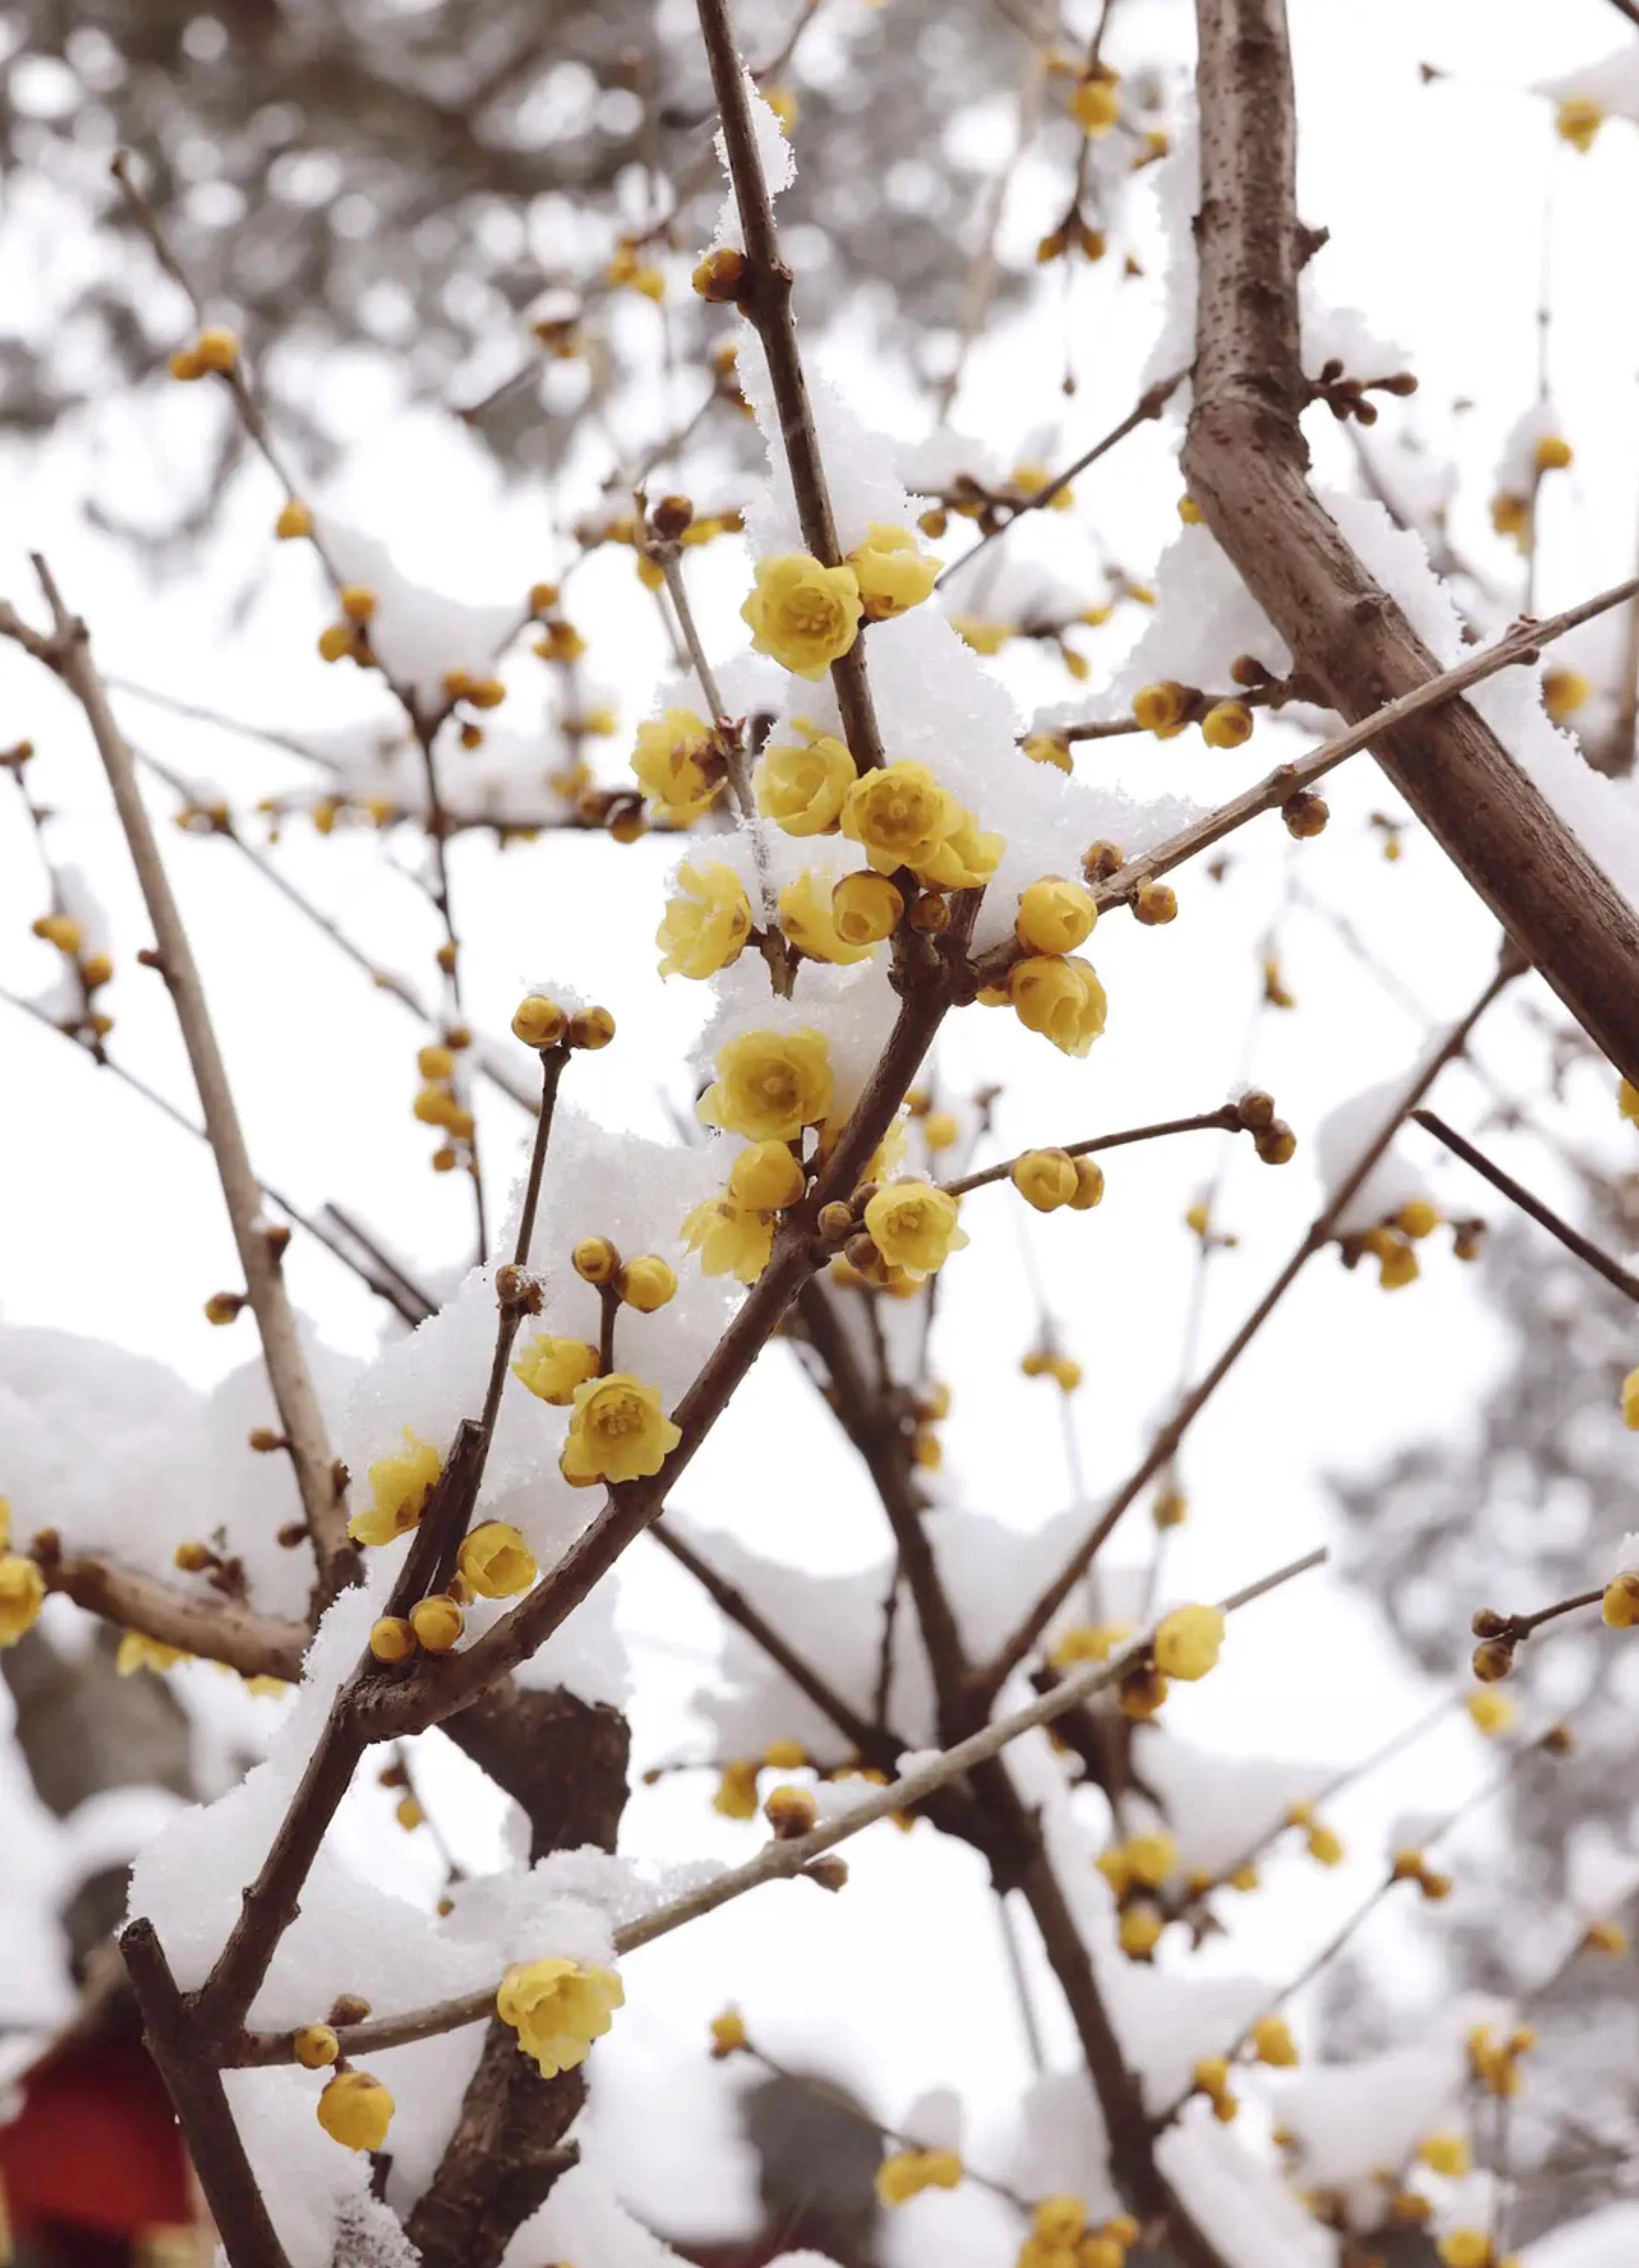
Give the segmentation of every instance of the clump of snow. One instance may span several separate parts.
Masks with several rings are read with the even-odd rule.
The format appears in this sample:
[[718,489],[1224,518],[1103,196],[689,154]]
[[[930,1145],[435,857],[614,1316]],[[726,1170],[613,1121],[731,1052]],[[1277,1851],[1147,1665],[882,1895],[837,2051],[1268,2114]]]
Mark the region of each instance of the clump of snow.
[[363,585],[375,593],[376,604],[369,626],[371,644],[385,672],[396,685],[412,691],[424,708],[436,711],[444,704],[445,674],[458,671],[477,680],[493,675],[497,656],[523,618],[523,600],[510,606],[474,606],[415,584],[394,565],[386,547],[376,539],[344,525],[327,512],[315,515],[315,531],[343,584]]
[[1180,2119],[1158,2139],[1157,2164],[1194,2219],[1209,2234],[1212,2246],[1229,2268],[1334,2268],[1339,2250],[1337,2236],[1320,2227],[1303,2208],[1271,2166],[1213,2117],[1205,2101],[1193,2102]]
[[[1328,1204],[1404,1099],[1413,1081],[1403,1074],[1377,1084],[1340,1101],[1319,1123],[1315,1135],[1315,1152],[1320,1181]],[[1341,1213],[1334,1226],[1343,1234],[1359,1233],[1388,1219],[1407,1202],[1430,1197],[1428,1180],[1391,1143]]]
[[503,2257],[503,2268],[541,2268],[541,2263],[573,2264],[573,2268],[679,2268],[680,2256],[628,2213],[606,2183],[588,2164],[576,2165],[555,2182],[545,2203],[516,2230]]
[[1533,494],[1539,479],[1538,450],[1540,442],[1563,438],[1563,419],[1550,398],[1534,402],[1519,418],[1506,436],[1494,477],[1495,493],[1525,499]]
[[1600,59],[1577,67],[1555,78],[1539,83],[1533,90],[1561,102],[1573,97],[1591,99],[1609,114],[1639,122],[1639,42],[1632,40]]

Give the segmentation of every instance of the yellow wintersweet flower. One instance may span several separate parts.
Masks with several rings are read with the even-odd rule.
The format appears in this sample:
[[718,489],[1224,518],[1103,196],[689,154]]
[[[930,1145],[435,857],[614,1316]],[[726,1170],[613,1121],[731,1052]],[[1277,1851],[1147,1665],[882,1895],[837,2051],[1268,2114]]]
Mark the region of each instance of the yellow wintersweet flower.
[[1297,2048],[1289,2025],[1279,2015],[1268,2015],[1259,2020],[1253,2029],[1252,2043],[1258,2060],[1272,2067],[1292,2067],[1299,2061]]
[[518,1529],[511,1523],[491,1521],[474,1527],[462,1541],[458,1554],[459,1571],[472,1591],[481,1596],[495,1598],[516,1595],[530,1588],[537,1579],[540,1568]]
[[682,823],[704,810],[712,801],[721,784],[723,767],[709,724],[693,711],[674,707],[639,725],[631,767],[646,796],[670,819]]
[[819,873],[809,868],[780,890],[777,902],[782,929],[790,944],[813,960],[849,966],[869,957],[873,946],[850,943],[840,934],[834,915],[831,889]]
[[953,2189],[961,2180],[963,2169],[958,2154],[950,2150],[910,2150],[898,2152],[885,2159],[878,2169],[875,2184],[879,2202],[890,2206],[900,2205],[930,2186]]
[[659,968],[663,979],[676,972],[696,981],[708,978],[736,960],[746,945],[752,925],[752,910],[740,879],[727,864],[717,862],[700,867],[685,862],[676,874],[684,894],[668,899],[655,939],[663,951]]
[[1639,1430],[1639,1367],[1625,1375],[1621,1388],[1621,1403],[1624,1424],[1630,1430]]
[[993,656],[1000,652],[1012,636],[1011,625],[971,615],[952,615],[951,619],[952,627],[970,648],[982,656]]
[[572,1401],[576,1388],[599,1371],[598,1348],[577,1338],[538,1334],[511,1365],[512,1372],[530,1392],[551,1405],[568,1406]]
[[1584,674],[1572,669],[1559,668],[1545,671],[1541,682],[1544,709],[1554,722],[1562,722],[1584,706],[1592,696],[1593,686]]
[[755,1281],[767,1265],[773,1244],[774,1224],[767,1211],[742,1204],[731,1195],[706,1200],[691,1211],[681,1226],[687,1248],[700,1254],[702,1270],[707,1276],[731,1275],[746,1285]]
[[823,1122],[831,1113],[833,1082],[827,1041],[820,1031],[806,1026],[794,1030],[758,1030],[727,1042],[716,1058],[717,1081],[702,1098],[697,1109],[704,1122],[754,1141],[794,1139],[805,1126]]
[[1072,114],[1085,134],[1093,138],[1101,137],[1119,121],[1120,101],[1113,76],[1101,74],[1080,79],[1072,92],[1069,105]]
[[1488,1736],[1497,1736],[1506,1732],[1512,1727],[1517,1716],[1517,1705],[1510,1697],[1488,1687],[1481,1687],[1466,1696],[1466,1706],[1472,1721],[1480,1731]]
[[944,840],[967,817],[959,803],[941,785],[928,765],[910,761],[900,761],[862,775],[848,791],[840,821],[843,835],[862,845],[873,868],[887,875],[902,866],[920,870],[930,861]]
[[145,1668],[159,1674],[190,1658],[182,1649],[167,1645],[136,1630],[126,1630],[122,1633],[115,1659],[116,1673],[122,1677],[129,1676]]
[[1073,773],[1074,766],[1068,740],[1057,733],[1037,733],[1027,735],[1021,744],[1023,754],[1033,762],[1049,764],[1067,774]]
[[1022,894],[1015,923],[1015,938],[1028,954],[1059,955],[1072,953],[1091,933],[1097,922],[1097,908],[1091,893],[1082,885],[1052,875],[1031,883]]
[[1443,2132],[1429,2134],[1419,2146],[1418,2157],[1430,2169],[1448,2178],[1460,2178],[1468,2172],[1472,2161],[1472,2152],[1466,2138],[1458,2133]]
[[1606,115],[1603,107],[1590,96],[1571,95],[1562,101],[1556,114],[1555,125],[1558,135],[1584,154],[1591,147]]
[[798,676],[815,681],[855,644],[863,609],[860,590],[851,566],[827,567],[809,554],[797,553],[757,562],[754,590],[741,607],[741,616],[753,632],[753,646]]
[[1206,1675],[1217,1663],[1224,1633],[1225,1619],[1222,1610],[1214,1606],[1194,1604],[1177,1608],[1163,1618],[1157,1630],[1154,1650],[1157,1667],[1166,1676],[1192,1682]]
[[958,1202],[931,1182],[913,1179],[892,1182],[879,1189],[865,1205],[864,1226],[885,1262],[920,1278],[937,1271],[952,1252],[969,1241],[958,1225]]
[[713,1800],[713,1808],[721,1815],[736,1820],[747,1821],[756,1816],[758,1807],[758,1765],[755,1760],[732,1760],[724,1767]]
[[367,1545],[384,1545],[416,1526],[441,1474],[441,1459],[436,1447],[415,1437],[407,1426],[404,1437],[409,1446],[405,1453],[377,1461],[367,1469],[372,1502],[368,1509],[354,1515],[348,1525],[352,1541]]
[[957,825],[936,845],[930,856],[917,867],[918,879],[932,889],[949,890],[981,887],[996,870],[1005,844],[1001,834],[981,830],[972,814],[959,808]]
[[1639,1572],[1625,1571],[1618,1573],[1605,1587],[1602,1602],[1602,1619],[1608,1628],[1632,1628],[1639,1625]]
[[1123,1856],[1131,1878],[1150,1888],[1160,1888],[1177,1865],[1176,1840],[1170,1833],[1158,1832],[1131,1837],[1124,1846]]
[[712,2019],[709,2027],[712,2040],[711,2053],[714,2059],[722,2059],[747,2047],[748,2042],[744,2019],[737,2010],[730,2009]]
[[654,1476],[681,1437],[679,1428],[664,1414],[657,1390],[629,1374],[617,1373],[584,1383],[576,1392],[573,1412],[559,1468],[571,1483],[590,1484],[600,1479],[616,1483]]
[[1445,2268],[1494,2268],[1496,2255],[1490,2238],[1482,2231],[1469,2227],[1452,2230],[1441,2239],[1437,2247],[1439,2257]]
[[0,1558],[0,1647],[11,1646],[18,1641],[37,1619],[45,1596],[45,1585],[39,1567],[32,1558],[8,1553]]
[[342,2146],[362,2152],[379,2151],[385,2141],[395,2107],[393,2097],[383,2083],[363,2070],[350,2069],[336,2073],[323,2088],[315,2111],[322,2130]]
[[729,1174],[728,1194],[741,1205],[761,1211],[778,1211],[795,1204],[803,1194],[806,1179],[800,1163],[784,1145],[773,1140],[751,1145],[735,1161]]
[[1115,1648],[1132,1635],[1132,1625],[1126,1624],[1079,1624],[1066,1631],[1049,1650],[1047,1659],[1053,1668],[1062,1670],[1087,1662],[1106,1662]]
[[834,735],[816,733],[801,719],[795,719],[795,728],[809,733],[805,743],[783,742],[768,745],[753,769],[753,787],[757,809],[790,835],[798,837],[834,831],[847,792],[857,776],[854,761],[844,742]]
[[1630,1123],[1639,1123],[1639,1088],[1624,1078],[1619,1086],[1619,1114]]
[[559,1956],[509,1967],[496,1994],[499,2018],[518,2033],[519,2049],[535,2060],[543,2077],[550,2078],[584,2061],[593,2041],[609,2031],[614,2011],[624,2003],[622,1981],[611,1970]]
[[1165,1920],[1159,1910],[1151,1903],[1141,1900],[1125,1907],[1121,1913],[1118,1927],[1118,1937],[1122,1951],[1133,1959],[1144,1959],[1152,1953],[1164,1931]]
[[849,554],[868,622],[894,618],[929,598],[937,582],[941,563],[922,552],[915,532],[901,526],[872,522],[865,543]]
[[1077,958],[1037,955],[1015,962],[1008,976],[1008,998],[1025,1027],[1040,1034],[1066,1054],[1084,1057],[1105,1027],[1108,1004],[1104,990],[1091,965]]

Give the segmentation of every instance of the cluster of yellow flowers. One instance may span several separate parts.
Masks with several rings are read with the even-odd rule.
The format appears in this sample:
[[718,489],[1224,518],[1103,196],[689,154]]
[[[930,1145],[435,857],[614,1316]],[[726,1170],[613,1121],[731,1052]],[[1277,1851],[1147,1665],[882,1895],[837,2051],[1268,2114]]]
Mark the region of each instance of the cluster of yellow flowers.
[[1414,1245],[1429,1237],[1440,1224],[1441,1215],[1430,1201],[1412,1198],[1383,1221],[1375,1225],[1356,1241],[1355,1249],[1374,1256],[1379,1263],[1379,1286],[1387,1291],[1402,1287],[1418,1278],[1421,1270]]
[[1017,2255],[1016,2268],[1124,2268],[1128,2248],[1137,2241],[1140,2227],[1129,2215],[1119,2214],[1092,2229],[1084,2198],[1067,2192],[1043,2199],[1033,2211],[1031,2233]]
[[808,1762],[805,1749],[795,1741],[780,1741],[769,1744],[761,1759],[735,1759],[723,1766],[712,1808],[722,1816],[741,1821],[750,1820],[758,1813],[758,1775],[762,1769],[788,1771],[800,1769]]
[[1075,1392],[1083,1381],[1083,1365],[1072,1356],[1053,1349],[1039,1348],[1026,1351],[1020,1363],[1021,1373],[1027,1377],[1049,1376],[1066,1395]]
[[895,618],[928,599],[938,577],[938,563],[922,551],[915,531],[890,524],[872,523],[864,542],[850,552],[841,564],[827,567],[809,553],[789,554],[758,561],[754,571],[754,588],[741,609],[754,646],[795,674],[813,681],[853,648],[861,623]]
[[929,2187],[953,2190],[962,2181],[964,2168],[956,2151],[907,2149],[891,2154],[879,2164],[875,2179],[876,2193],[883,2205],[892,2206],[902,2205]]
[[1192,2074],[1194,2088],[1210,2101],[1215,2117],[1222,2124],[1231,2124],[1238,2113],[1239,2099],[1230,2084],[1230,2066],[1227,2059],[1219,2055],[1200,2058],[1194,2065]]
[[1143,687],[1133,697],[1132,714],[1136,725],[1163,741],[1179,736],[1191,722],[1198,723],[1207,746],[1231,749],[1244,744],[1253,733],[1253,712],[1245,701],[1231,696],[1212,702],[1197,688],[1164,679]]
[[1512,2099],[1521,2093],[1525,2083],[1521,2059],[1536,2046],[1536,2033],[1528,2026],[1517,2027],[1505,2039],[1498,2040],[1489,2025],[1481,2024],[1471,2030],[1466,2041],[1471,2072],[1476,2083],[1498,2100]]
[[614,2011],[624,2003],[623,1984],[614,1971],[562,1957],[552,1957],[508,1968],[496,1994],[496,2010],[502,2021],[517,2032],[519,2050],[533,2058],[545,2079],[584,2063],[592,2042],[610,2030]]
[[0,1649],[17,1644],[37,1619],[45,1598],[45,1586],[40,1569],[33,1558],[10,1551],[11,1509],[8,1499],[0,1497]]
[[1346,1848],[1341,1838],[1332,1828],[1317,1820],[1312,1804],[1303,1802],[1292,1805],[1286,1814],[1286,1823],[1305,1834],[1307,1853],[1319,1865],[1330,1869],[1341,1864],[1346,1854]]
[[439,1129],[447,1138],[433,1153],[431,1162],[435,1172],[450,1172],[468,1154],[475,1129],[474,1116],[458,1086],[459,1056],[470,1045],[471,1034],[463,1027],[451,1027],[437,1042],[424,1043],[416,1052],[416,1069],[420,1083],[411,1108],[417,1123]]
[[91,997],[111,980],[114,973],[113,961],[106,951],[85,951],[83,925],[70,915],[54,910],[35,918],[31,924],[31,934],[53,946],[67,961],[72,962],[89,1009],[85,1020],[97,1037],[106,1037],[113,1028],[113,1018],[95,1008]]
[[1562,100],[1556,112],[1555,130],[1560,136],[1584,155],[1591,149],[1606,114],[1602,106],[1590,96],[1571,94]]
[[1423,1852],[1416,1847],[1407,1846],[1393,1852],[1391,1869],[1392,1880],[1415,1881],[1423,1897],[1430,1903],[1443,1902],[1449,1896],[1452,1888],[1452,1878],[1430,1867]]
[[172,379],[191,383],[211,374],[227,376],[238,367],[240,348],[237,334],[229,328],[217,326],[202,328],[189,346],[174,350],[168,358],[167,367]]

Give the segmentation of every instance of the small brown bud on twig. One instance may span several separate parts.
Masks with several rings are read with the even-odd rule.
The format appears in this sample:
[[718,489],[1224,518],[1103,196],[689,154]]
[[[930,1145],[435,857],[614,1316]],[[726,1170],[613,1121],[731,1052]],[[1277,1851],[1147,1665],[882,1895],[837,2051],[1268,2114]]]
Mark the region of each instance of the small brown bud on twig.
[[1510,1619],[1487,1606],[1475,1611],[1471,1621],[1471,1632],[1476,1638],[1489,1638],[1503,1636],[1510,1627]]
[[1120,870],[1125,863],[1123,855],[1117,845],[1106,839],[1100,838],[1091,844],[1083,856],[1082,865],[1084,875],[1090,883],[1107,879]]
[[650,513],[650,524],[655,533],[665,540],[674,541],[681,536],[694,519],[694,508],[691,499],[685,496],[673,494],[661,498]]
[[1324,831],[1330,816],[1329,806],[1322,797],[1305,790],[1290,798],[1282,806],[1282,817],[1289,833],[1297,840],[1311,839]]
[[344,1993],[337,1996],[329,2011],[327,2020],[332,2027],[349,2026],[366,2021],[371,2013],[371,2004],[361,1996],[352,1993]]
[[847,1862],[835,1853],[823,1853],[802,1870],[804,1878],[831,1892],[839,1892],[846,1884],[849,1876]]
[[1472,1666],[1474,1675],[1483,1683],[1499,1682],[1510,1675],[1514,1666],[1514,1644],[1511,1639],[1498,1637],[1487,1639],[1475,1647],[1472,1658]]
[[840,1242],[852,1233],[854,1223],[853,1209],[845,1203],[833,1201],[821,1207],[818,1216],[817,1226],[820,1233],[827,1241]]
[[569,1027],[569,1044],[573,1048],[592,1050],[599,1049],[610,1043],[615,1035],[615,1020],[608,1010],[599,1006],[594,1006],[571,1016]]

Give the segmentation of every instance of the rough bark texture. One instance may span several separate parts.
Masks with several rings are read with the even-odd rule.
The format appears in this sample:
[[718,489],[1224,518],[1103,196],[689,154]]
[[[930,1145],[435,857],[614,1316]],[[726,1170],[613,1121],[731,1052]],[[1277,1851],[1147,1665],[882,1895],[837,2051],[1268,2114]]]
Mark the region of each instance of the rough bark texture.
[[[516,2228],[537,2209],[575,2154],[562,2140],[584,2102],[584,2069],[544,2081],[509,2029],[493,2018],[457,2124],[434,2179],[410,2214],[407,2230],[426,2268],[495,2268]],[[589,1843],[613,1851],[626,1794],[629,1737],[624,1719],[611,1707],[584,1704],[564,1690],[530,1691],[511,1682],[450,1720],[447,1729],[473,1759],[526,1810],[531,1823],[531,1859]]]
[[[1437,673],[1437,665],[1396,604],[1367,571],[1306,485],[1307,452],[1297,423],[1307,395],[1299,358],[1297,277],[1306,242],[1297,221],[1295,106],[1283,0],[1197,0],[1202,190],[1196,232],[1200,260],[1194,396],[1183,461],[1190,491],[1213,533],[1293,652],[1297,666],[1352,722]],[[1587,1032],[1627,1077],[1639,1078],[1639,920],[1492,732],[1464,702],[1452,702],[1382,737],[1373,749],[1386,775]]]

